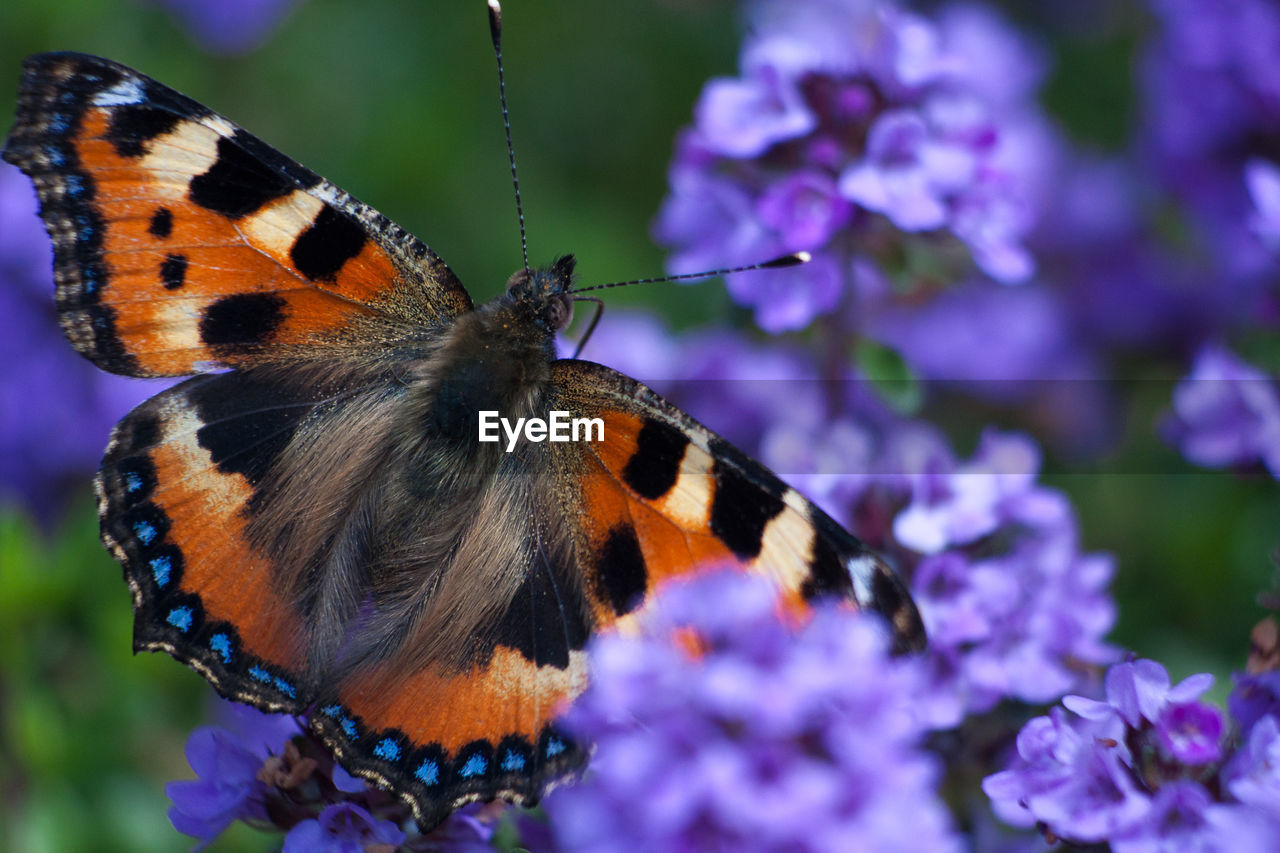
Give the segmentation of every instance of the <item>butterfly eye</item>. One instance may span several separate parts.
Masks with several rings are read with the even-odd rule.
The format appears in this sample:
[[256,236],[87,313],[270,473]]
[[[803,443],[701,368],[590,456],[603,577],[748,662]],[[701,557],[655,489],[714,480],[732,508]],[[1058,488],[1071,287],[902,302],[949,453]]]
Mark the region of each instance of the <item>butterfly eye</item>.
[[548,319],[551,326],[557,332],[561,331],[568,326],[572,319],[573,313],[573,306],[569,297],[561,296],[551,302],[548,309]]

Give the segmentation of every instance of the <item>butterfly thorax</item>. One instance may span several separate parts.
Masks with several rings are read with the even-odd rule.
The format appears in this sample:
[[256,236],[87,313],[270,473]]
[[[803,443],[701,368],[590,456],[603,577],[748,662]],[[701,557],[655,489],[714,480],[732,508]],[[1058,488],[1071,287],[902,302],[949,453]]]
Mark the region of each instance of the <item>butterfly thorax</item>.
[[[268,545],[277,564],[287,566],[308,612],[324,616],[312,622],[330,626],[329,636],[312,638],[312,667],[317,669],[392,656],[407,642],[428,658],[452,658],[455,665],[465,665],[473,652],[463,640],[512,597],[532,554],[506,532],[528,525],[531,514],[541,519],[543,554],[561,554],[568,545],[546,480],[548,445],[522,443],[511,452],[505,441],[486,443],[479,440],[480,412],[494,412],[510,421],[549,415],[555,335],[567,323],[572,257],[564,257],[545,269],[516,272],[504,294],[458,317],[421,348],[401,379],[400,393],[342,407],[361,413],[360,444],[331,454],[342,463],[319,465],[310,436],[298,441],[296,460],[272,486],[279,499],[261,527],[287,533]],[[330,509],[313,524],[296,520],[299,505],[318,488],[315,471],[344,484]],[[433,506],[431,530],[418,530],[414,507]]]
[[461,316],[435,341],[429,353],[415,365],[411,410],[421,413],[420,426],[428,443],[451,445],[452,452],[477,460],[495,450],[478,442],[479,412],[495,412],[507,419],[543,417],[551,363],[555,358],[555,336],[570,320],[571,306],[567,294],[574,264],[573,256],[564,256],[545,269],[521,270],[513,275],[504,294]]

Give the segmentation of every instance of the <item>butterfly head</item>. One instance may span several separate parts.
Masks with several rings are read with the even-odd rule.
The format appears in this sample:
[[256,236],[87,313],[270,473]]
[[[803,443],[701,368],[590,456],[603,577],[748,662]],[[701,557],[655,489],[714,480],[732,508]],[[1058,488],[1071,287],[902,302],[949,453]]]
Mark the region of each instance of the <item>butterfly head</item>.
[[531,312],[533,321],[546,332],[553,335],[565,329],[572,320],[573,311],[570,293],[576,260],[573,255],[562,255],[546,268],[518,270],[507,282],[507,298]]

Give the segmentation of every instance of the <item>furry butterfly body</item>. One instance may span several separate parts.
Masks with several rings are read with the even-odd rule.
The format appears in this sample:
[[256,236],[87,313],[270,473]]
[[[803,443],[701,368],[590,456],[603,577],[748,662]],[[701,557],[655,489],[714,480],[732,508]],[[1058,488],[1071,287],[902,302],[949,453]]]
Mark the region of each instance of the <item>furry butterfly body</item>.
[[[34,180],[54,247],[58,313],[71,344],[105,370],[132,376],[194,376],[140,405],[114,429],[97,482],[103,541],[122,565],[135,602],[135,648],[165,651],[201,672],[223,695],[273,711],[305,713],[347,768],[393,788],[428,828],[465,802],[498,798],[529,803],[584,764],[587,752],[555,729],[555,714],[585,686],[585,646],[598,630],[626,630],[658,583],[711,563],[731,563],[772,576],[796,608],[828,595],[886,614],[900,648],[920,648],[924,635],[910,595],[880,558],[774,475],[637,381],[589,361],[555,358],[554,337],[567,320],[574,259],[514,275],[505,294],[478,308],[439,256],[386,218],[196,102],[109,60],[69,53],[37,55],[25,62],[17,120],[3,154]],[[478,413],[487,409],[513,419],[562,411],[603,422],[603,441],[516,444],[478,442]]]

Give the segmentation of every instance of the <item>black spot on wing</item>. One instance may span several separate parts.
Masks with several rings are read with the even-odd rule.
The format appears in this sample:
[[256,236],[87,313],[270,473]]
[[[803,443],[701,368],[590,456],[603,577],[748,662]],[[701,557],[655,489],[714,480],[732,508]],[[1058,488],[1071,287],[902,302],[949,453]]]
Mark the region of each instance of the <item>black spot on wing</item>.
[[249,293],[226,296],[206,306],[200,322],[200,333],[202,341],[210,346],[227,345],[250,345],[267,343],[285,319],[285,300],[278,295],[267,293]]
[[359,254],[368,238],[364,228],[352,218],[327,204],[320,211],[308,229],[298,236],[290,252],[290,257],[298,271],[311,280],[332,280],[347,261]]
[[[267,147],[240,129],[231,137],[221,137],[217,143],[217,158],[208,171],[192,179],[188,192],[190,199],[197,204],[232,219],[239,219],[257,210],[270,201],[285,195],[300,187],[297,180],[256,156],[253,151]],[[247,144],[247,140],[252,140],[256,145]]]
[[293,160],[244,130],[237,130],[233,140],[252,158],[275,174],[284,176],[298,188],[309,189],[319,184],[322,179],[316,173]]
[[786,488],[771,472],[727,443],[717,438],[710,447],[715,462],[712,469],[715,488],[711,511],[711,531],[740,559],[747,560],[757,557],[762,549],[765,526],[785,508],[782,498]]
[[182,288],[185,282],[188,265],[188,260],[186,256],[181,254],[171,253],[166,256],[160,267],[160,279],[164,287],[169,290],[176,290]]
[[173,112],[145,104],[132,104],[111,108],[111,119],[105,138],[110,142],[121,157],[140,158],[147,152],[147,144],[154,138],[170,133],[182,119]]
[[675,427],[654,419],[646,419],[637,437],[637,449],[628,461],[623,472],[623,480],[642,497],[653,500],[665,495],[676,483],[685,449],[689,443],[687,436]]
[[140,408],[135,410],[117,425],[113,433],[112,440],[114,444],[113,454],[128,455],[148,450],[162,441],[162,433],[159,417],[147,409]]
[[167,238],[171,235],[173,226],[173,216],[171,211],[167,208],[161,207],[154,212],[151,218],[148,228],[148,232],[153,236],[159,239],[163,239]]
[[597,559],[597,577],[615,613],[623,615],[632,611],[639,605],[646,591],[648,578],[645,561],[634,529],[627,524],[614,528],[610,531]]
[[847,565],[848,559],[866,551],[865,546],[855,537],[846,531],[824,513],[810,505],[811,520],[815,527],[815,537],[812,556],[810,560],[808,577],[802,582],[801,593],[807,599],[829,596],[849,596],[852,592],[852,584]]
[[198,444],[209,452],[211,459],[221,473],[242,475],[255,487],[266,475],[313,407],[314,399],[325,392],[300,383],[286,382],[249,372],[223,374],[205,378],[188,392],[188,398],[203,425],[196,432]]
[[571,652],[584,648],[589,633],[584,602],[575,585],[565,579],[562,570],[547,563],[540,555],[528,571],[528,575],[496,625],[493,637],[496,643],[514,649],[536,666],[551,666],[565,670],[569,665]]
[[898,653],[922,651],[927,645],[927,637],[921,616],[904,582],[882,561],[878,561],[871,579],[872,608],[885,616],[893,632],[893,650]]

